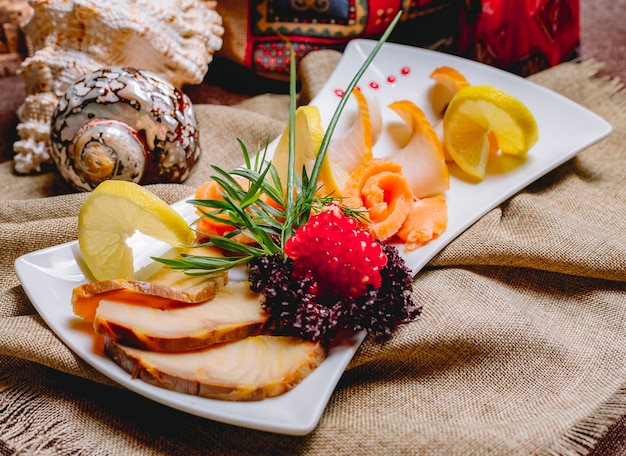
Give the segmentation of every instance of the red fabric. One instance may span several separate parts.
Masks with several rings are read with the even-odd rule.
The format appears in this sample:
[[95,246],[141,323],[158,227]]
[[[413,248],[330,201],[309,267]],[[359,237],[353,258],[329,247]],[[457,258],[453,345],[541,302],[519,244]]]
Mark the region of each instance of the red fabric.
[[461,27],[458,47],[459,53],[475,60],[505,69],[523,75],[531,74],[567,60],[576,54],[579,45],[580,27],[580,5],[578,0],[518,0],[514,2],[506,0],[481,0],[480,11],[469,9],[463,9],[461,15]]

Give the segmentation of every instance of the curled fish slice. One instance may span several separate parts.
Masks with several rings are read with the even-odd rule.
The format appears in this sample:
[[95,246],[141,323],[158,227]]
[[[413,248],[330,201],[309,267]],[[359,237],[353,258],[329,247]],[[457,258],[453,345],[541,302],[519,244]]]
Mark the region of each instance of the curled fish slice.
[[406,123],[410,129],[410,138],[404,146],[386,158],[397,163],[402,167],[403,173],[416,197],[420,198],[443,193],[449,189],[449,173],[441,143],[435,131],[423,111],[414,103],[408,100],[402,100],[392,103],[389,107],[395,111]]
[[440,195],[416,200],[412,203],[407,217],[397,234],[398,238],[404,242],[405,252],[410,252],[422,246],[436,238],[446,230],[448,220],[446,200]]
[[343,202],[346,206],[366,211],[368,219],[366,226],[375,238],[381,241],[388,240],[394,236],[406,220],[412,202],[415,198],[402,172],[402,167],[397,163],[381,159],[373,159],[359,166],[351,175],[344,188],[343,193],[345,198]]
[[352,93],[357,103],[357,111],[350,125],[342,135],[336,135],[330,143],[327,154],[331,167],[331,176],[320,176],[324,182],[329,181],[339,190],[344,186],[348,176],[359,166],[373,158],[373,147],[382,130],[382,116],[379,101],[374,97],[366,97],[360,90],[355,89]]

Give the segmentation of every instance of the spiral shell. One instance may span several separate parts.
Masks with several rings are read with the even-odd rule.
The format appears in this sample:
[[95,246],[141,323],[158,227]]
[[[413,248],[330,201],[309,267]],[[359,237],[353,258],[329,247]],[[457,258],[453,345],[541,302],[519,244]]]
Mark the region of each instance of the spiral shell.
[[51,126],[51,155],[62,177],[79,190],[91,191],[102,181],[111,179],[124,180],[144,184],[163,182],[182,182],[188,177],[200,154],[196,119],[192,104],[188,97],[168,81],[148,71],[125,67],[109,67],[92,72],[71,85],[60,99],[53,114]]
[[32,12],[27,20],[21,24],[28,47],[28,56],[20,65],[18,74],[25,85],[26,99],[18,111],[18,139],[14,144],[14,169],[19,174],[40,173],[52,165],[50,135],[51,110],[47,109],[52,97],[55,104],[74,81],[100,68],[111,66],[124,66],[148,70],[163,77],[179,88],[201,83],[216,52],[221,48],[224,31],[216,0],[96,0],[28,0],[28,5]]

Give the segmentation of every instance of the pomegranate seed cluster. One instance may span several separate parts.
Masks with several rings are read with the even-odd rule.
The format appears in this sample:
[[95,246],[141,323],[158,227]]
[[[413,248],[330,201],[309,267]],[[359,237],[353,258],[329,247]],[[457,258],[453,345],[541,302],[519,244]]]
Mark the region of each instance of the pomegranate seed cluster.
[[294,279],[307,277],[316,282],[316,294],[325,297],[353,298],[363,295],[369,287],[376,289],[382,284],[380,272],[387,262],[380,243],[373,238],[370,233],[359,228],[355,220],[345,215],[337,205],[331,205],[328,209],[311,217],[309,221],[298,229],[286,243],[284,249],[286,255],[294,260]]
[[278,332],[316,341],[329,341],[335,338],[340,330],[365,330],[380,336],[388,336],[401,323],[418,316],[422,309],[414,304],[411,297],[412,280],[410,272],[395,247],[373,240],[367,232],[359,230],[355,222],[341,213],[339,208],[332,208],[313,217],[295,233],[285,245],[286,258],[281,254],[262,256],[251,260],[249,264],[249,278],[252,290],[262,293],[265,299],[263,305],[269,316],[269,325]]

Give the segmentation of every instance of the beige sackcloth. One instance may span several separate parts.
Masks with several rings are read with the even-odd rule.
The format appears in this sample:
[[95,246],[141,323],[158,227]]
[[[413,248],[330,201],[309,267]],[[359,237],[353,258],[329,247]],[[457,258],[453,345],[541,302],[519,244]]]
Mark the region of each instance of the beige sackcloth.
[[[316,429],[307,436],[286,436],[241,428],[192,416],[156,403],[116,386],[92,369],[61,343],[37,314],[20,285],[12,264],[18,256],[76,238],[77,212],[86,194],[72,193],[53,172],[38,176],[14,176],[11,162],[0,165],[1,294],[0,299],[0,454],[145,455],[294,455],[466,455],[587,454],[626,410],[626,96],[618,82],[599,77],[597,62],[569,63],[532,76],[533,80],[582,104],[611,122],[614,132],[488,213],[440,253],[415,278],[413,296],[424,308],[422,317],[402,327],[384,344],[368,338],[344,373]],[[185,198],[208,176],[211,163],[233,168],[242,162],[237,137],[252,149],[281,133],[287,118],[288,101],[285,95],[263,95],[234,106],[197,105],[203,152],[201,162],[186,185],[153,185],[151,189],[170,203]],[[312,99],[341,57],[332,50],[310,53],[303,61],[301,102]]]

